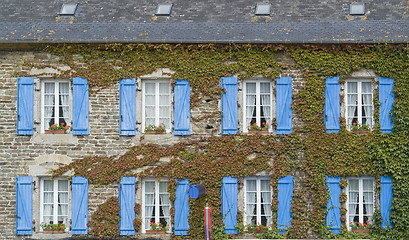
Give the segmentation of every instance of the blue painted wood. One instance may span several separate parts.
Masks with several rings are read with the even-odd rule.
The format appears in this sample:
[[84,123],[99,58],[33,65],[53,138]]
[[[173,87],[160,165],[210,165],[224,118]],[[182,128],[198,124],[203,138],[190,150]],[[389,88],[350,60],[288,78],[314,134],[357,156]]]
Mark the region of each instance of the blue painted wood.
[[292,111],[291,107],[292,101],[292,77],[282,77],[277,79],[276,96],[276,119],[277,123],[276,134],[290,134],[292,131]]
[[131,235],[135,235],[135,231],[133,223],[135,218],[135,209],[134,211],[135,203],[135,177],[122,177],[119,186],[119,197],[120,213],[120,217],[119,228],[121,236]]
[[176,190],[175,192],[176,196],[174,204],[175,209],[174,224],[174,234],[179,236],[180,235],[188,235],[189,225],[188,219],[189,215],[189,209],[190,211],[188,199],[189,199],[188,191],[189,187],[189,183],[188,179],[182,179],[179,183],[177,179],[176,178],[177,184]]
[[340,126],[340,88],[339,77],[335,77],[331,78],[327,78],[326,81],[325,95],[324,116],[324,121],[326,128],[326,132],[331,133],[331,132],[338,133]]
[[280,229],[279,233],[284,233],[288,230],[286,229],[291,226],[291,222],[292,218],[291,208],[293,189],[293,176],[285,176],[287,177],[280,178],[278,181],[278,194],[277,198],[278,200],[277,223],[277,229]]
[[232,177],[228,176],[223,178],[222,181],[221,195],[222,203],[222,213],[223,221],[225,225],[225,232],[229,234],[237,234],[237,228],[234,226],[237,224],[238,198],[238,180],[236,177]]
[[380,107],[379,119],[381,127],[380,128],[383,133],[392,133],[393,129],[393,124],[392,120],[391,111],[393,107],[394,99],[394,94],[393,90],[394,80],[391,78],[385,78],[379,77],[379,100],[381,104]]
[[33,118],[34,96],[34,77],[18,77],[17,90],[17,135],[33,135]]
[[221,77],[221,87],[226,91],[222,93],[221,104],[222,115],[221,130],[221,134],[226,135],[237,134],[238,128],[238,109],[237,98],[238,90],[237,81],[237,77]]
[[120,79],[119,94],[120,94],[119,99],[120,102],[119,107],[119,135],[127,135],[132,136],[136,134],[136,79],[135,78],[131,79]]
[[88,179],[83,177],[78,176],[74,176],[72,179],[72,235],[83,234],[88,234]]
[[32,235],[32,223],[33,219],[32,198],[32,194],[33,190],[32,185],[33,180],[31,176],[17,176],[16,179],[16,235]]
[[72,125],[73,131],[73,135],[89,135],[89,95],[88,84],[87,79],[80,78],[75,76],[73,79],[73,127]]
[[341,193],[341,188],[339,184],[341,180],[341,177],[330,177],[326,176],[326,183],[330,196],[330,198],[327,204],[327,211],[328,211],[326,219],[326,226],[331,229],[332,232],[336,234],[340,234],[341,224],[341,217],[340,210],[341,204],[339,200],[339,197]]
[[190,86],[188,80],[181,80],[175,79],[174,98],[174,135],[190,135]]
[[392,187],[392,180],[390,177],[386,176],[381,176],[381,182],[380,180],[381,185],[380,202],[380,208],[382,219],[381,226],[384,228],[391,228],[392,226],[390,220],[390,211],[392,203],[393,192]]

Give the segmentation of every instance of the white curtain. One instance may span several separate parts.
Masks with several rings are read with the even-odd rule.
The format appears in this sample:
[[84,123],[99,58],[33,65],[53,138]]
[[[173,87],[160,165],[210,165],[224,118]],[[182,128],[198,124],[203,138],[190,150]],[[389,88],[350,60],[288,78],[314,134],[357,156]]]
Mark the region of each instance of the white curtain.
[[[271,86],[270,88],[270,83],[260,83],[260,91],[261,97],[260,95],[261,100],[261,104],[263,111],[263,115],[265,116],[262,116],[268,124],[271,124],[271,118],[270,113],[271,115],[270,106],[271,108],[270,92]],[[260,124],[261,126],[261,123]]]
[[63,116],[60,116],[60,118],[63,118],[67,126],[68,124],[69,126],[69,117],[70,119],[69,112],[69,84],[67,83],[60,83],[59,86],[60,102],[61,100],[60,105],[62,109]]
[[[250,123],[251,124],[254,114],[256,102],[256,83],[246,83],[246,123],[247,127]],[[261,123],[256,123],[259,124]]]
[[256,224],[256,212],[255,214],[256,206],[256,181],[254,180],[247,180],[246,186],[247,190],[246,198],[247,204],[247,224]]
[[45,223],[49,223],[53,222],[53,182],[49,180],[44,180],[43,205],[43,220]]
[[150,222],[154,222],[155,216],[155,200],[154,191],[155,183],[146,181],[145,184],[145,229],[150,229]]
[[52,118],[54,114],[55,106],[55,94],[54,96],[55,90],[55,84],[53,83],[44,83],[44,129],[47,130],[53,123],[54,125],[54,119]]
[[264,214],[266,217],[267,222],[262,224],[268,225],[271,224],[271,188],[269,184],[269,180],[261,180],[261,187],[260,185],[261,191],[261,201],[264,212]]
[[362,112],[362,124],[369,124],[371,127],[372,125],[372,98],[371,89],[372,91],[371,83],[369,82],[363,82],[362,85],[362,105],[363,103]]
[[347,108],[348,113],[347,120],[347,125],[350,126],[357,120],[357,100],[358,102],[357,93],[357,83],[355,82],[348,82],[347,85],[347,104],[348,110]]
[[373,180],[368,179],[364,179],[363,182],[363,199],[364,209],[366,212],[364,210],[364,215],[365,214],[368,216],[372,216],[374,210],[373,209]]
[[69,202],[68,195],[68,181],[66,180],[58,180],[58,223],[62,223],[67,224],[68,216],[68,200]]
[[163,123],[168,130],[170,127],[170,110],[171,112],[170,106],[171,102],[170,97],[170,88],[169,83],[159,83],[159,121],[156,125]]
[[357,212],[356,212],[359,202],[359,184],[358,180],[349,180],[348,186],[349,188],[349,210],[348,208],[350,218],[348,223],[353,222],[358,222],[353,220],[357,216]]
[[160,188],[159,186],[160,192],[159,196],[160,200],[161,206],[163,212],[164,218],[165,219],[167,224],[170,224],[170,208],[169,195],[167,189],[167,182],[160,182]]
[[150,83],[146,82],[144,86],[145,86],[145,122],[147,126],[151,125],[155,125],[155,85],[154,83]]

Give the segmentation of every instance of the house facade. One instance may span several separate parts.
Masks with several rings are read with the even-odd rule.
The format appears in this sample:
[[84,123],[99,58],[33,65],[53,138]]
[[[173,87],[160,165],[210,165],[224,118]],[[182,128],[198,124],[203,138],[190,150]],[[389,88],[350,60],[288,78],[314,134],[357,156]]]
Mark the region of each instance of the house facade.
[[[63,0],[50,4],[45,1],[36,2],[31,15],[22,13],[29,8],[23,4],[8,0],[1,16],[0,51],[0,129],[1,149],[0,239],[59,239],[81,237],[120,237],[143,238],[151,236],[164,239],[205,239],[209,230],[214,239],[241,238],[302,238],[369,237],[355,233],[355,229],[370,229],[371,237],[407,238],[408,175],[407,144],[408,102],[407,83],[409,79],[408,62],[406,4],[376,1],[357,3],[329,1],[322,3],[296,3],[236,1],[228,6],[221,1],[194,3],[185,1],[160,4],[145,0],[137,6],[132,3],[102,3],[92,2],[63,5]],[[205,207],[211,207],[212,226],[207,226],[202,217]]]

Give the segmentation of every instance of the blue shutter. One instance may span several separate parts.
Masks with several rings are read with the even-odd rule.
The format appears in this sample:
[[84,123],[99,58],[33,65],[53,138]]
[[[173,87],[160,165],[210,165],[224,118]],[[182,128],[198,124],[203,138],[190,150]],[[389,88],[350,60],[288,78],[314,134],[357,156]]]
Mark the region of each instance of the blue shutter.
[[287,177],[280,178],[278,181],[278,195],[277,197],[278,201],[277,224],[277,228],[280,229],[285,229],[278,232],[282,233],[285,233],[287,228],[291,226],[292,215],[291,210],[291,206],[293,190],[293,177],[291,176],[285,176]]
[[380,203],[380,207],[381,215],[383,220],[381,224],[383,228],[391,227],[390,216],[390,209],[391,209],[393,193],[392,188],[392,179],[389,177],[385,176],[381,176],[381,184]]
[[394,99],[394,94],[393,90],[394,80],[391,78],[385,78],[379,77],[379,100],[381,104],[380,105],[380,117],[379,115],[380,123],[381,127],[380,128],[383,133],[391,133],[392,131],[393,126],[392,117],[390,114],[393,107]]
[[341,219],[340,209],[341,205],[339,199],[340,194],[341,192],[341,188],[339,184],[341,180],[341,177],[328,177],[327,175],[326,179],[326,183],[330,196],[330,198],[327,204],[327,211],[328,211],[326,219],[326,226],[330,228],[334,234],[340,234],[341,224]]
[[325,95],[324,116],[324,122],[328,133],[334,132],[338,133],[340,126],[340,88],[339,77],[335,77],[331,78],[327,78],[326,81]]
[[292,111],[291,107],[292,99],[292,77],[282,77],[277,79],[276,96],[276,119],[277,123],[276,134],[290,134],[292,131]]
[[119,186],[119,194],[120,216],[120,220],[119,225],[120,235],[135,235],[135,231],[133,223],[135,218],[135,209],[134,211],[135,203],[135,177],[122,177]]
[[228,234],[237,234],[237,230],[235,226],[237,222],[238,194],[238,187],[237,178],[228,176],[222,179],[221,197],[222,203],[222,213],[223,221],[225,225],[225,232]]
[[72,180],[72,235],[79,234],[88,234],[88,226],[87,228],[88,220],[88,179],[83,177],[73,177]]
[[188,80],[176,80],[175,84],[174,93],[174,135],[190,135],[190,86]]
[[227,91],[222,94],[221,103],[222,116],[221,129],[221,134],[226,135],[232,134],[236,134],[238,130],[238,109],[237,98],[238,90],[237,81],[237,77],[221,77],[221,87]]
[[20,176],[16,178],[16,235],[32,235],[32,210],[33,212],[32,205],[32,184],[33,180],[31,176]]
[[18,77],[17,96],[17,135],[33,135],[33,117],[34,95],[34,77]]
[[80,78],[78,77],[74,77],[73,80],[73,135],[89,135],[89,97],[88,84],[87,79]]
[[120,79],[120,86],[119,90],[120,94],[119,101],[120,101],[119,108],[119,115],[120,113],[119,122],[119,135],[136,135],[136,79],[134,78],[132,79]]
[[176,196],[174,204],[175,209],[174,224],[174,234],[177,235],[188,235],[189,225],[188,219],[189,215],[189,209],[190,211],[188,199],[188,195],[189,183],[188,179],[182,179],[181,181],[177,182],[177,186],[175,192]]

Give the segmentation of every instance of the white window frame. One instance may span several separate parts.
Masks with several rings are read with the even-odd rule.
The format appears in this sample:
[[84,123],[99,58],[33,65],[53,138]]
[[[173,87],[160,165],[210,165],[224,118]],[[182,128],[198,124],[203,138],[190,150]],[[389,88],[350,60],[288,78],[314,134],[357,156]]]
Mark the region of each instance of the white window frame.
[[145,126],[146,122],[145,117],[145,93],[146,88],[145,85],[147,83],[154,83],[155,85],[155,125],[158,126],[161,124],[159,117],[159,100],[160,96],[159,91],[159,85],[160,83],[164,83],[168,84],[169,88],[169,99],[170,101],[168,106],[169,108],[169,115],[166,117],[169,118],[169,126],[165,124],[167,134],[168,133],[170,133],[172,128],[171,123],[172,125],[172,117],[171,119],[173,107],[172,106],[172,91],[170,83],[170,80],[142,80],[143,87],[142,88],[142,132],[145,132]]
[[[363,202],[363,180],[372,180],[373,184],[372,192],[373,197],[372,202],[373,206],[372,210],[375,211],[375,197],[376,199],[375,186],[376,182],[374,177],[347,177],[348,185],[346,189],[347,198],[346,205],[347,210],[346,217],[346,222],[348,230],[351,230],[350,223],[350,215],[352,215],[349,211],[349,205],[351,201],[350,202],[349,195],[350,195],[349,182],[351,180],[358,180],[359,184],[359,190],[358,188],[359,194],[359,200],[358,204],[359,212],[359,222],[363,224],[364,223]],[[373,211],[372,214],[367,214],[370,223],[372,223]]]
[[70,125],[72,121],[72,89],[71,91],[72,86],[69,80],[42,80],[41,83],[41,133],[44,133],[45,130],[48,130],[44,128],[45,122],[44,115],[45,109],[44,111],[45,97],[45,83],[53,83],[55,84],[54,91],[54,110],[55,114],[54,118],[54,122],[57,123],[59,122],[59,84],[62,83],[68,83],[69,85],[69,101],[68,99],[69,105],[68,103],[69,109],[69,119],[66,125]]
[[373,93],[373,79],[347,79],[345,83],[345,97],[344,101],[345,103],[345,117],[346,121],[347,129],[350,129],[351,127],[348,123],[348,119],[349,115],[348,108],[349,107],[348,102],[348,97],[349,93],[348,86],[348,82],[356,82],[357,84],[357,101],[358,99],[357,108],[358,114],[357,119],[361,125],[363,123],[362,118],[362,104],[363,106],[362,99],[362,83],[366,82],[371,84],[371,95],[372,103],[371,101],[372,115],[370,116],[371,120],[371,129],[374,124],[374,114]]
[[256,83],[256,121],[259,127],[260,125],[261,127],[261,115],[260,110],[261,106],[260,95],[260,83],[269,83],[270,85],[270,117],[269,128],[269,132],[273,131],[272,130],[271,124],[272,124],[273,115],[273,111],[275,108],[274,103],[273,86],[273,82],[268,80],[262,79],[250,79],[248,80],[244,80],[243,83],[243,132],[246,133],[248,132],[247,114],[247,83]]
[[[43,213],[44,209],[43,204],[44,206],[44,180],[48,180],[53,181],[53,224],[59,223],[58,222],[58,181],[60,180],[67,181],[68,187],[68,202],[63,204],[69,205],[68,206],[68,211],[66,216],[67,220],[65,224],[65,232],[68,232],[68,229],[70,229],[71,209],[71,188],[69,180],[65,178],[57,178],[43,177],[45,178],[40,178],[40,223],[45,222],[44,219],[44,215]],[[42,228],[40,227],[40,228],[42,232]]]
[[[155,189],[154,193],[155,197],[155,223],[159,222],[160,220],[160,199],[159,184],[160,182],[168,184],[168,179],[163,178],[159,180],[155,178],[146,178],[142,179],[142,229],[141,227],[142,233],[146,233],[146,230],[150,230],[150,226],[145,226],[145,209],[146,205],[145,198],[145,192],[146,192],[145,188],[145,184],[147,181],[154,182],[155,182]],[[170,216],[166,216],[162,217],[168,219],[169,229],[166,233],[170,233],[172,232],[171,223],[171,214],[168,215]],[[172,206],[172,205],[169,199],[169,211],[171,210]],[[170,199],[170,193],[168,192],[167,194]]]
[[[248,223],[247,220],[247,180],[255,180],[256,182],[256,224],[258,223],[262,224],[261,221],[261,189],[260,184],[261,186],[261,180],[266,180],[270,182],[271,178],[270,177],[266,177],[262,176],[264,177],[245,177],[244,180],[244,208],[243,221],[244,225],[250,225],[253,223]],[[272,223],[272,215],[268,217],[267,218],[267,225],[273,224]],[[273,197],[273,189],[269,183],[271,196],[270,198],[272,201]],[[270,209],[271,207],[271,201],[270,203]]]

